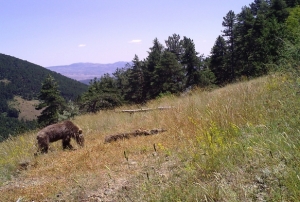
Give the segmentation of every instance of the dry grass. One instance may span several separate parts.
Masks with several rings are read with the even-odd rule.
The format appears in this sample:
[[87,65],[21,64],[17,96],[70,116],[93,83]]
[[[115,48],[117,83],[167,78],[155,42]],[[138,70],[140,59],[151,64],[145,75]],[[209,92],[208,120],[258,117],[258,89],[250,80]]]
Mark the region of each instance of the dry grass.
[[[98,201],[222,201],[261,201],[270,199],[291,201],[299,195],[299,168],[294,159],[299,158],[299,143],[293,142],[298,139],[298,120],[291,118],[298,104],[295,91],[291,86],[298,82],[284,75],[275,75],[235,84],[209,92],[198,90],[181,97],[167,96],[149,103],[144,107],[175,106],[170,110],[131,114],[102,111],[96,114],[79,116],[73,121],[83,129],[86,139],[86,147],[73,151],[62,151],[60,143],[52,144],[49,154],[34,157],[36,132],[31,132],[4,142],[0,144],[0,161],[1,199],[5,201],[15,201],[22,198],[22,201]],[[157,135],[140,137],[104,144],[105,135],[133,131],[140,128],[145,129],[164,128],[169,131]],[[135,106],[124,107],[116,110],[135,108]],[[285,111],[289,109],[293,109],[289,114]]]
[[19,96],[15,96],[13,100],[9,102],[10,107],[14,108],[20,111],[18,119],[22,120],[33,120],[37,119],[37,116],[39,116],[42,110],[37,110],[36,111],[35,106],[39,104],[39,101],[37,100],[33,100],[29,101],[24,99]]
[[11,83],[9,82],[12,82],[7,79],[4,79],[0,80],[0,82],[2,82],[7,85],[7,84]]

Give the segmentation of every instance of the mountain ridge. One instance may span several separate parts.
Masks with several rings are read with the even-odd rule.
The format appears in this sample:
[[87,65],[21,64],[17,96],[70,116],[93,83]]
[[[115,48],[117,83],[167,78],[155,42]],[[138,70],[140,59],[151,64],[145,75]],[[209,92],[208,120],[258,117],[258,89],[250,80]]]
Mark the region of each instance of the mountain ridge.
[[114,73],[117,68],[121,68],[125,67],[128,62],[122,61],[117,61],[119,62],[103,64],[104,63],[95,63],[85,62],[73,63],[69,65],[60,65],[56,66],[44,67],[52,71],[54,71],[70,78],[77,80],[77,81],[88,80],[92,79],[96,77],[99,78],[105,74],[107,73],[111,74]]

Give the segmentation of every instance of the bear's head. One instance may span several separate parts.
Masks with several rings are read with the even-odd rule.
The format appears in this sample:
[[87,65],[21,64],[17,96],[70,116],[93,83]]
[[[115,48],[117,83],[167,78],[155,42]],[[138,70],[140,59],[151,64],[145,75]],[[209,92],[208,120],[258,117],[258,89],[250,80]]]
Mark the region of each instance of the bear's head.
[[83,147],[84,145],[84,140],[85,142],[84,135],[82,133],[82,129],[78,129],[78,130],[75,134],[75,139],[78,145],[79,145]]

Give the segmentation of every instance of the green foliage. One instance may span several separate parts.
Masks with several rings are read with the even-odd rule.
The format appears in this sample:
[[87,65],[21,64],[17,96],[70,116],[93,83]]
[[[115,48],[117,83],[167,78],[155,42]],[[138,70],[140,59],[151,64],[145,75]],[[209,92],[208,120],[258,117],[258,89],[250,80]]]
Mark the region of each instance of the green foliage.
[[293,42],[299,41],[300,39],[300,6],[298,6],[296,7],[291,9],[289,13],[289,15],[285,22],[288,35],[288,39],[292,41]]
[[144,86],[145,83],[144,74],[143,68],[144,64],[142,61],[141,62],[136,54],[132,62],[133,63],[131,67],[128,70],[128,80],[130,81],[126,87],[127,87],[127,90],[125,94],[125,99],[129,101],[129,102],[138,103],[142,103],[146,101],[144,95],[143,90],[145,89]]
[[63,112],[62,113],[58,115],[58,121],[68,120],[74,118],[74,117],[79,115],[80,114],[79,109],[79,108],[73,101],[69,101],[64,108]]
[[[112,77],[108,74],[106,74],[103,76],[98,80],[95,78],[91,81],[89,86],[88,91],[83,94],[80,103],[80,109],[88,112],[92,112],[95,113],[100,110],[107,109],[111,109],[115,107],[120,105],[122,102],[122,98],[119,91],[116,79]],[[121,75],[119,73],[119,79]]]
[[154,74],[153,81],[151,84],[152,88],[156,90],[155,95],[158,95],[162,93],[167,93],[167,92],[175,94],[176,93],[182,92],[184,88],[184,73],[183,69],[180,64],[178,62],[175,54],[167,51],[165,51],[162,56],[160,62],[155,68]]
[[210,66],[211,71],[213,72],[216,78],[217,85],[218,84],[222,84],[229,81],[229,70],[226,65],[226,61],[225,58],[227,54],[227,49],[225,41],[223,37],[219,35],[211,51]]
[[182,42],[183,51],[181,59],[181,64],[183,65],[186,72],[186,81],[185,86],[186,88],[190,87],[195,86],[199,83],[198,76],[199,71],[198,71],[197,67],[199,66],[199,59],[197,56],[198,54],[195,49],[195,45],[192,39],[185,37],[184,38]]
[[226,37],[225,41],[227,45],[227,53],[225,58],[226,62],[226,69],[228,69],[228,77],[230,80],[231,82],[235,77],[235,54],[236,54],[234,50],[235,50],[235,33],[236,17],[235,13],[231,10],[230,10],[223,19],[222,25],[225,29],[221,32],[223,32],[223,36]]
[[65,100],[60,96],[60,92],[58,89],[58,85],[55,80],[51,75],[48,75],[48,76],[42,84],[41,92],[40,93],[38,97],[40,101],[40,104],[35,108],[38,110],[43,109],[40,116],[38,116],[38,122],[42,127],[52,124],[57,123],[59,120],[59,115],[63,110],[65,104]]
[[[298,71],[297,68],[300,64],[300,19],[299,21],[300,13],[300,7],[298,6],[290,10],[290,14],[285,23],[286,29],[288,30],[287,33],[287,38],[280,40],[282,41],[284,45],[282,49],[280,51],[280,58],[279,65],[281,69],[285,69],[289,71]],[[285,68],[288,67],[290,68]]]
[[162,54],[165,48],[164,47],[158,40],[156,37],[153,42],[153,46],[150,49],[149,54],[145,62],[145,64],[143,67],[144,80],[144,84],[143,97],[146,99],[144,100],[149,100],[154,98],[157,96],[157,92],[158,92],[155,87],[154,89],[152,83],[153,83],[155,78],[155,72],[154,74],[155,68],[159,63],[161,59]]
[[166,50],[176,55],[178,61],[181,61],[181,58],[184,50],[183,47],[183,42],[184,41],[180,40],[180,35],[176,34],[172,34],[174,35],[168,37],[168,40],[165,41],[166,45]]

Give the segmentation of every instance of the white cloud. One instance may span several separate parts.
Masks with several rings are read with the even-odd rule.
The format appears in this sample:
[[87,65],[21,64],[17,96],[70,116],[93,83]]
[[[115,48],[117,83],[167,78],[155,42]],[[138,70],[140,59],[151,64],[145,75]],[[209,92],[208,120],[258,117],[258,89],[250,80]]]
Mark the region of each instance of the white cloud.
[[129,43],[139,43],[143,40],[137,39],[129,41]]
[[86,46],[86,44],[79,44],[78,47],[81,48]]

